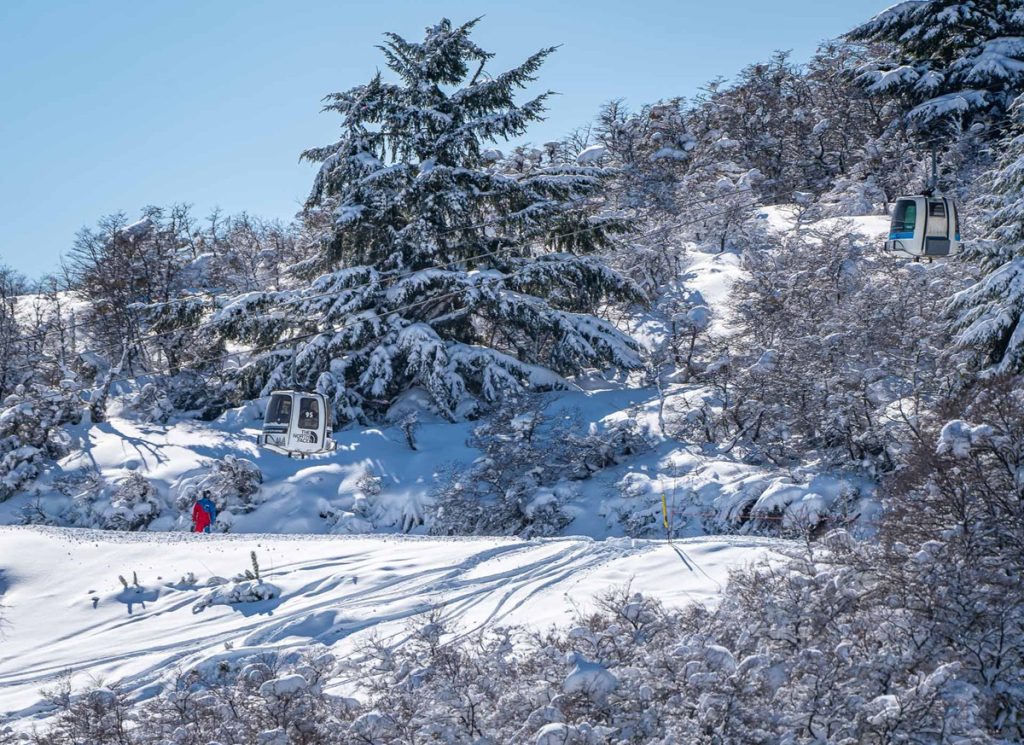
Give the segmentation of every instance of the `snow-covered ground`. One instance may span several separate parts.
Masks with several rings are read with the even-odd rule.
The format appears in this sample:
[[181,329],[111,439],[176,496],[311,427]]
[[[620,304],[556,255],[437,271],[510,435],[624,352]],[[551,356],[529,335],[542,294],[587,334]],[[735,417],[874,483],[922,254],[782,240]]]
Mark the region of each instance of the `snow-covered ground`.
[[[335,434],[339,451],[329,456],[299,462],[259,449],[255,443],[262,413],[255,404],[229,412],[213,423],[182,419],[165,424],[145,423],[132,410],[118,410],[125,399],[114,399],[110,421],[68,428],[73,441],[71,454],[52,466],[33,485],[0,505],[0,524],[39,522],[38,515],[62,525],[102,525],[117,485],[136,472],[155,488],[158,517],[147,526],[150,531],[188,530],[188,492],[209,472],[212,461],[229,457],[251,459],[263,474],[263,485],[252,502],[253,510],[230,515],[230,532],[310,534],[427,531],[431,496],[451,471],[465,471],[481,454],[466,443],[475,425],[467,422],[423,421],[416,434],[418,449],[411,451],[398,427],[353,427]],[[804,501],[805,495],[825,509],[838,498],[870,493],[872,486],[816,473],[784,473],[752,466],[662,437],[658,429],[659,395],[654,388],[596,379],[578,381],[580,389],[548,394],[548,415],[575,418],[583,431],[626,419],[634,419],[656,444],[653,450],[600,472],[590,479],[566,484],[559,495],[573,521],[561,532],[598,538],[636,533],[638,517],[653,525],[661,521],[661,495],[666,492],[673,503],[676,535],[700,535],[702,517],[728,518],[760,502],[751,512],[777,510]],[[729,331],[729,299],[733,285],[744,273],[740,253],[691,247],[683,254],[678,290],[708,307],[712,336]],[[644,344],[656,345],[669,328],[671,309],[655,307],[628,331]],[[782,205],[763,208],[760,213],[768,230],[782,232],[797,228],[796,209]],[[876,240],[886,231],[887,216],[841,218],[855,230]],[[701,394],[694,386],[666,384],[671,406],[685,410]],[[367,504],[364,481],[368,475],[376,479],[380,490]],[[839,217],[819,222],[825,227]]]
[[[256,448],[260,412],[255,405],[232,411],[214,423],[180,419],[163,424],[141,422],[130,410],[114,411],[108,422],[70,427],[73,449],[26,490],[0,505],[0,524],[18,524],[31,512],[56,516],[87,507],[99,518],[113,488],[135,472],[155,488],[159,516],[141,534],[38,527],[0,527],[0,719],[21,728],[47,713],[39,692],[68,669],[79,687],[94,678],[123,682],[138,698],[152,695],[176,672],[217,658],[265,649],[325,644],[340,658],[353,653],[371,634],[399,645],[416,621],[438,608],[457,635],[494,625],[566,623],[599,592],[626,583],[671,605],[714,602],[731,568],[749,564],[782,544],[779,540],[742,536],[704,537],[705,518],[794,514],[860,499],[857,514],[871,517],[871,485],[835,474],[774,471],[659,435],[657,389],[580,379],[578,390],[548,394],[547,416],[576,418],[584,429],[631,418],[650,436],[653,448],[564,487],[564,508],[572,519],[559,538],[528,541],[501,538],[447,539],[426,537],[431,495],[447,470],[467,468],[481,454],[467,443],[475,424],[424,421],[416,431],[417,449],[411,451],[398,427],[355,427],[335,434],[339,449],[332,455],[299,462]],[[215,460],[227,457],[250,459],[262,471],[263,483],[249,510],[233,515],[228,535],[192,536],[182,500]],[[686,254],[679,291],[696,294],[710,310],[712,335],[729,331],[728,302],[733,283],[744,274],[740,255],[693,249]],[[657,343],[667,324],[656,309],[632,332],[644,343]],[[623,539],[627,531],[661,536],[663,494],[676,542]],[[791,212],[779,207],[764,210],[768,229],[784,231],[794,227]],[[251,551],[256,552],[264,584],[234,586],[232,579],[249,568]],[[853,228],[873,238],[886,229],[887,217],[852,218]],[[670,403],[684,406],[694,387],[670,382],[666,389]],[[367,473],[379,481],[371,509],[362,503]],[[255,602],[227,603],[232,593],[269,596]],[[101,492],[82,498],[90,483]]]
[[[417,451],[410,450],[399,428],[352,428],[336,433],[337,452],[307,460],[294,460],[256,447],[258,412],[242,409],[209,424],[188,419],[165,424],[146,424],[124,417],[70,428],[76,443],[73,451],[27,490],[0,504],[0,524],[20,524],[28,511],[39,510],[53,516],[76,513],[76,525],[102,525],[117,486],[133,473],[141,474],[155,490],[158,515],[147,531],[189,531],[191,501],[183,496],[210,471],[210,463],[227,456],[251,460],[262,471],[263,483],[252,501],[252,510],[230,516],[230,533],[299,534],[400,533],[411,525],[413,533],[426,534],[430,528],[432,496],[451,470],[464,472],[482,454],[467,444],[474,423],[425,422],[417,431]],[[657,420],[659,399],[655,389],[610,387],[599,390],[550,393],[547,411],[551,418],[574,417],[582,430],[627,419],[635,420],[656,445],[650,451],[632,456],[583,480],[562,482],[556,486],[571,521],[560,533],[599,539],[629,535],[663,536],[662,494],[666,496],[675,537],[703,535],[708,518],[728,521],[743,513],[754,516],[806,511],[808,498],[825,511],[837,500],[862,497],[858,514],[869,515],[872,484],[840,474],[779,470],[747,464],[728,454],[716,454],[659,435]],[[681,384],[668,387],[670,405],[682,407],[692,388]],[[366,496],[359,481],[368,473],[379,479],[380,494]],[[98,493],[79,494],[89,486],[88,475],[99,477]]]
[[[4,607],[0,664],[0,721],[22,728],[47,711],[39,693],[67,669],[78,686],[94,678],[121,683],[140,698],[152,695],[173,675],[205,661],[272,648],[326,644],[341,659],[373,635],[397,646],[408,634],[412,624],[437,608],[454,634],[466,634],[488,626],[565,624],[570,621],[574,607],[587,608],[596,593],[627,584],[672,606],[714,602],[731,568],[747,565],[782,544],[772,539],[725,537],[670,542],[575,538],[541,540],[254,535],[131,534],[69,529],[0,527],[0,600]],[[277,597],[250,603],[206,605],[224,595],[231,584],[210,587],[211,577],[232,578],[251,567],[250,552],[256,552],[263,581]]]

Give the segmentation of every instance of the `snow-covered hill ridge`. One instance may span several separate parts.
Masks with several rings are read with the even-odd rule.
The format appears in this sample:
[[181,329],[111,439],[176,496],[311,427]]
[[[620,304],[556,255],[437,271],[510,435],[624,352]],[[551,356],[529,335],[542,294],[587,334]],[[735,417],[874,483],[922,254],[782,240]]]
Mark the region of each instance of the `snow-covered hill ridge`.
[[[436,609],[455,636],[488,627],[526,624],[540,628],[570,621],[574,607],[586,608],[596,593],[627,584],[674,607],[694,602],[713,603],[731,568],[747,565],[782,543],[771,539],[726,537],[674,543],[576,538],[525,541],[498,538],[452,539],[404,537],[208,536],[0,527],[0,600],[6,608],[0,652],[0,713],[10,722],[45,713],[39,691],[69,669],[77,686],[96,678],[123,685],[141,699],[153,695],[176,673],[219,660],[274,649],[296,649],[317,644],[327,645],[339,660],[354,653],[372,635],[398,645]],[[251,567],[250,552],[255,552],[270,599],[243,603],[216,603],[228,594],[229,579]]]

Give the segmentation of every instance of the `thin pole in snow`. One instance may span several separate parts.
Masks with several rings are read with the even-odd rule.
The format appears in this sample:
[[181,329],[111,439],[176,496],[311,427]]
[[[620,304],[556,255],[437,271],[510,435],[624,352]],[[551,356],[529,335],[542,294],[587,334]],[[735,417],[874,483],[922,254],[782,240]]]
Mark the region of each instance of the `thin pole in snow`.
[[663,526],[666,532],[666,537],[669,543],[671,543],[672,539],[670,513],[663,478],[661,480],[661,495],[663,523]]

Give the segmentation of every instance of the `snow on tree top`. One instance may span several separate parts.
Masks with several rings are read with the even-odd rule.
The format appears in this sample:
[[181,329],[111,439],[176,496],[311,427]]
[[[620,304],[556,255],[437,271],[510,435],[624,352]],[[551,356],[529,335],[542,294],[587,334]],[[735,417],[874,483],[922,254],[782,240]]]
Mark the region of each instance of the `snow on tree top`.
[[147,216],[134,223],[127,225],[119,233],[130,240],[135,240],[145,236],[151,232],[154,228],[155,224],[151,218]]
[[595,164],[600,162],[607,156],[607,148],[602,145],[592,145],[581,151],[577,156],[577,163],[581,165],[588,164]]

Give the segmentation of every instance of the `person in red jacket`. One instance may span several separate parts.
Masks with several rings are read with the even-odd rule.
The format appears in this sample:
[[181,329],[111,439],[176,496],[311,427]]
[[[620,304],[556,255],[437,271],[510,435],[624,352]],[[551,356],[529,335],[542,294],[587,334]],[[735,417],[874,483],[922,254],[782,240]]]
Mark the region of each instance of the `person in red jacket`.
[[193,525],[193,532],[200,533],[210,533],[212,524],[216,517],[216,507],[208,497],[205,496],[195,502],[192,513]]

